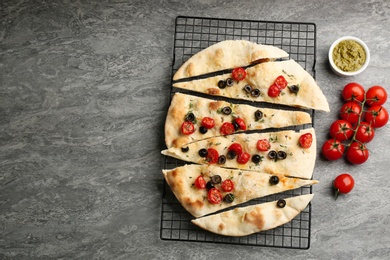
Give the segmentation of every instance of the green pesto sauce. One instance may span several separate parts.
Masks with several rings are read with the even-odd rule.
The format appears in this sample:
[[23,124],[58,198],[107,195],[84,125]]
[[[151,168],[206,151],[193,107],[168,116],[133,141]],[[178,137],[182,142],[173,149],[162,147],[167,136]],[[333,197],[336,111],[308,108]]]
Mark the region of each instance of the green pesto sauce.
[[362,67],[366,60],[366,53],[364,49],[360,44],[353,40],[344,40],[337,44],[333,51],[332,56],[334,62],[337,67],[346,72],[353,72],[358,70]]

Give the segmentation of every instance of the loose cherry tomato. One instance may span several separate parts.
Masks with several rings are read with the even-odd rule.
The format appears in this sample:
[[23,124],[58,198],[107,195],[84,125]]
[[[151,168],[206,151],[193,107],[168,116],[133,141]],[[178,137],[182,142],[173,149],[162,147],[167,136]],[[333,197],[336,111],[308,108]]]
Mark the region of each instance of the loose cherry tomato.
[[346,153],[346,156],[349,162],[350,162],[353,164],[361,164],[368,160],[369,154],[369,152],[365,145],[357,142],[352,142],[348,149]]
[[344,141],[347,140],[352,137],[353,133],[353,131],[352,124],[346,120],[341,119],[339,120],[334,121],[330,127],[330,135],[340,141]]
[[238,125],[241,130],[246,130],[247,128],[245,122],[242,118],[235,118],[234,120]]
[[227,192],[231,192],[234,188],[234,184],[232,180],[231,179],[227,179],[225,180],[221,183],[221,187],[223,190],[223,191]]
[[240,164],[245,164],[249,161],[251,156],[250,155],[250,154],[246,152],[242,152],[244,153],[238,154],[237,161]]
[[286,79],[285,80],[284,76],[281,75],[277,77],[274,83],[274,84],[278,86],[280,90],[284,89],[286,88],[288,83]]
[[337,198],[339,193],[346,194],[353,190],[354,184],[354,179],[351,175],[347,173],[343,173],[336,177],[333,182],[333,187],[335,192],[336,200]]
[[389,115],[387,111],[384,107],[375,105],[376,106],[373,106],[369,107],[365,115],[365,121],[369,123],[372,127],[377,128],[384,127],[382,126],[386,125],[389,119]]
[[365,92],[364,87],[357,83],[353,82],[352,83],[348,83],[343,89],[342,94],[343,99],[346,101],[355,101],[362,102],[364,99],[364,94]]
[[279,96],[279,95],[281,91],[279,87],[275,84],[273,84],[269,87],[268,92],[268,96],[272,97],[276,97]]
[[187,121],[183,122],[183,123],[181,127],[181,132],[185,135],[189,135],[195,132],[195,127],[193,123],[188,121]]
[[206,128],[208,129],[212,129],[215,125],[215,123],[214,119],[213,119],[209,117],[204,117],[202,120],[201,125]]
[[208,163],[210,164],[214,164],[218,162],[218,159],[219,155],[218,151],[213,148],[208,148],[207,150],[207,154],[205,158]]
[[342,157],[344,153],[345,149],[344,145],[339,141],[335,139],[329,139],[323,144],[322,149],[322,153],[326,159],[331,160],[336,160]]
[[223,197],[222,196],[221,191],[216,188],[211,188],[208,192],[208,201],[213,204],[220,204],[222,200]]
[[371,86],[373,87],[369,88],[366,94],[366,104],[370,106],[377,105],[382,105],[386,102],[387,98],[387,91],[381,86]]
[[259,141],[258,139],[257,145],[257,149],[260,151],[268,151],[271,147],[271,146],[270,142],[266,139],[260,139]]
[[313,137],[311,133],[306,133],[302,135],[301,135],[299,139],[299,143],[301,147],[306,148],[310,148],[312,144],[313,140]]
[[194,183],[195,186],[199,189],[204,189],[206,186],[206,182],[203,176],[201,175],[199,175],[196,179]]
[[340,110],[340,112],[341,118],[348,121],[352,124],[354,124],[358,122],[360,116],[361,110],[361,105],[355,102],[348,102],[344,104]]
[[355,127],[356,134],[355,137],[357,140],[363,143],[367,143],[371,141],[374,137],[375,135],[375,131],[374,129],[369,123],[365,122],[361,122],[359,126]]
[[235,132],[235,129],[233,124],[229,122],[224,122],[221,127],[220,129],[220,133],[223,135],[227,135],[232,134]]
[[241,80],[245,79],[247,73],[245,69],[243,68],[235,68],[234,70],[233,68],[232,74],[232,78],[237,81],[241,81]]
[[241,144],[237,143],[234,143],[230,145],[228,149],[228,151],[232,151],[231,150],[235,152],[238,155],[242,153],[243,152],[243,148],[242,148]]

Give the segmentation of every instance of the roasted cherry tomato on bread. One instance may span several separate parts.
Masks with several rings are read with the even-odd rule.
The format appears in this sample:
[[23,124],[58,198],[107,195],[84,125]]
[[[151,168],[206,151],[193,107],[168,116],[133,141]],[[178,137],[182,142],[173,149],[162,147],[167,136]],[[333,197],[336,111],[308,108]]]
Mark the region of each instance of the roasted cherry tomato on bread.
[[330,128],[330,135],[334,138],[340,141],[344,141],[347,140],[352,137],[353,133],[353,129],[352,125],[349,121],[342,119],[341,119],[333,122]]
[[322,153],[326,159],[331,160],[335,160],[340,159],[343,155],[345,150],[345,146],[339,141],[335,139],[329,139],[323,144],[322,149]]
[[234,121],[239,127],[240,130],[246,130],[247,128],[245,122],[242,118],[235,118]]
[[228,151],[234,151],[236,154],[237,155],[241,154],[243,152],[243,148],[242,148],[241,144],[237,143],[234,143],[230,145],[228,149]]
[[183,123],[181,127],[181,132],[185,135],[189,135],[195,132],[195,127],[193,123],[188,121],[187,121],[183,122]]
[[238,154],[237,161],[240,164],[245,164],[249,161],[251,157],[249,153],[245,152],[240,153],[242,154]]
[[207,150],[207,154],[205,158],[208,163],[210,164],[214,164],[218,162],[219,155],[218,151],[213,148],[208,148]]
[[194,183],[195,187],[197,187],[199,189],[204,189],[206,186],[206,182],[203,176],[201,175],[199,175],[196,179]]
[[306,148],[310,148],[312,144],[313,140],[313,137],[311,133],[306,133],[302,135],[301,135],[299,139],[299,143],[301,147]]
[[375,135],[375,131],[373,127],[369,124],[366,122],[361,122],[360,125],[356,126],[355,129],[356,132],[355,139],[362,143],[367,143],[371,141],[374,137]]
[[274,83],[276,85],[277,85],[280,90],[282,90],[286,88],[288,83],[286,79],[285,80],[284,76],[281,75],[277,77]]
[[206,128],[208,129],[212,129],[215,125],[215,122],[213,118],[208,117],[204,117],[202,120],[201,125]]
[[271,148],[271,144],[270,144],[269,140],[265,139],[260,139],[259,141],[258,139],[257,146],[256,144],[258,150],[261,151],[267,151]]
[[241,81],[245,79],[247,73],[245,69],[243,68],[235,68],[234,70],[233,68],[232,74],[232,78],[237,81]]
[[375,105],[368,108],[365,115],[365,121],[369,123],[372,127],[377,128],[378,128],[382,127],[386,125],[389,119],[389,115],[387,110],[382,106]]
[[340,110],[340,114],[341,118],[348,121],[352,124],[358,123],[360,115],[362,109],[360,104],[359,104],[355,102],[348,102],[344,104]]
[[369,156],[369,152],[365,145],[361,143],[355,141],[351,143],[351,144],[348,148],[347,152],[346,153],[347,160],[353,164],[361,164],[367,161],[367,160]]
[[223,198],[221,193],[219,189],[215,188],[211,188],[208,192],[208,201],[213,204],[220,204]]
[[366,103],[368,106],[379,105],[383,105],[387,100],[387,91],[381,86],[371,86],[373,87],[369,88],[366,94]]
[[227,192],[231,192],[234,188],[234,184],[232,180],[231,179],[227,179],[225,180],[221,183],[221,187],[223,191]]
[[349,83],[344,87],[342,92],[342,96],[344,100],[349,102],[352,101],[356,101],[361,102],[364,100],[364,96],[365,92],[364,87],[357,83],[353,82]]
[[272,97],[276,98],[275,97],[279,96],[280,92],[281,94],[281,89],[275,84],[273,84],[269,87],[268,92],[268,96]]
[[340,193],[342,194],[346,194],[350,192],[354,187],[354,179],[351,175],[347,173],[343,173],[336,177],[333,182],[333,187],[336,199]]
[[227,135],[232,134],[235,132],[235,129],[233,124],[229,122],[224,122],[221,127],[220,129],[220,133],[223,135]]

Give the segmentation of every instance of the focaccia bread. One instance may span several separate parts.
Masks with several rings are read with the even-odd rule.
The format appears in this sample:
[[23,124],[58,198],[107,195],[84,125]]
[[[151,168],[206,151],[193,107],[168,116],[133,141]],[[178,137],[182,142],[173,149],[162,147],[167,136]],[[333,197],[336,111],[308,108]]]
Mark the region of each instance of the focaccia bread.
[[[311,179],[316,159],[316,143],[315,132],[313,128],[304,129],[299,132],[291,131],[284,131],[264,133],[244,133],[215,137],[190,143],[182,147],[172,147],[162,151],[162,154],[182,160],[199,164],[214,164],[221,167],[251,170],[273,174],[281,174],[283,175]],[[301,146],[299,140],[305,134],[311,135],[312,141],[310,147],[306,148]],[[258,145],[268,141],[267,145]],[[259,149],[265,147],[267,149]]]
[[[246,130],[258,130],[270,128],[280,128],[308,124],[312,122],[309,113],[298,111],[291,111],[279,109],[259,108],[254,106],[239,104],[235,104],[224,101],[218,101],[180,93],[176,93],[173,97],[168,111],[165,123],[165,141],[168,148],[175,147],[180,147],[191,142],[212,137],[227,134],[223,131],[222,126],[225,122],[236,124],[235,133]],[[183,128],[185,124],[190,124],[194,131],[184,132]],[[242,126],[237,128],[237,120]]]
[[[246,69],[246,77],[240,81],[235,81],[231,87],[227,86],[219,87],[219,82],[231,78],[231,74],[222,75],[186,82],[182,82],[173,84],[174,87],[198,92],[216,96],[221,96],[236,99],[247,100],[259,102],[265,102],[285,105],[326,111],[330,111],[326,98],[312,76],[297,63],[293,60],[284,61],[264,62]],[[281,90],[280,94],[275,97],[269,95],[270,88],[274,87],[276,79],[281,75],[287,82],[287,87]]]
[[303,195],[284,199],[285,203],[285,207],[280,207],[284,203],[281,201],[276,201],[250,206],[238,208],[220,213],[192,220],[192,223],[204,229],[217,234],[228,236],[246,236],[258,232],[271,229],[282,225],[290,221],[306,208],[314,196],[313,194]]
[[[164,176],[173,193],[184,208],[195,217],[203,216],[225,208],[240,204],[250,200],[281,192],[298,188],[303,186],[315,184],[319,182],[315,180],[305,180],[297,178],[286,177],[277,173],[273,175],[257,172],[223,168],[210,165],[200,165],[193,164],[183,166],[170,170],[163,170]],[[208,200],[208,189],[199,184],[211,182],[216,189],[220,192],[222,200],[218,203],[214,204],[215,201]]]
[[285,58],[289,56],[286,52],[279,48],[269,45],[263,45],[244,40],[228,40],[219,42],[204,49],[194,55],[185,62],[178,70],[173,77],[173,80],[177,80],[223,70],[238,67],[248,66],[252,63],[260,62],[263,60],[273,60],[279,58]]

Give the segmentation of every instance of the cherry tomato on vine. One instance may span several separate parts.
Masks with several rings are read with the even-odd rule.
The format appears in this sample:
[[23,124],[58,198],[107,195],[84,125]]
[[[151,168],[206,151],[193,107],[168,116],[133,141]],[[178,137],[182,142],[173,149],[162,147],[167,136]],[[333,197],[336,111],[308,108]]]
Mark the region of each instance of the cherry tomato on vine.
[[353,133],[353,131],[352,124],[346,120],[342,119],[334,121],[330,127],[330,135],[340,141],[344,141],[347,140],[352,137]]
[[340,114],[341,118],[348,121],[352,124],[358,123],[360,115],[362,109],[360,104],[359,104],[355,102],[348,102],[344,104],[340,110]]
[[222,195],[220,191],[216,188],[211,188],[208,192],[208,201],[213,204],[220,204],[222,200]]
[[366,93],[366,103],[368,106],[379,105],[383,105],[387,100],[387,91],[381,86],[373,86],[369,88]]
[[365,115],[365,121],[371,124],[372,127],[377,128],[384,127],[382,126],[386,125],[389,119],[389,116],[388,111],[382,106],[376,105],[368,108]]
[[346,156],[349,162],[350,162],[353,164],[361,164],[368,160],[369,154],[369,152],[365,145],[361,143],[355,141],[353,142],[352,142],[348,149],[346,153]]
[[369,123],[365,122],[361,122],[360,125],[355,127],[356,134],[355,136],[356,140],[357,140],[363,143],[367,143],[371,141],[374,137],[375,135],[375,131],[374,129]]
[[333,182],[333,186],[335,193],[336,199],[337,199],[339,193],[345,194],[349,193],[354,187],[354,179],[351,175],[347,173],[343,173],[336,177]]
[[204,189],[206,186],[206,182],[203,176],[201,175],[199,175],[196,179],[194,183],[195,186],[199,189]]
[[345,150],[345,146],[339,141],[335,139],[329,139],[323,144],[322,149],[322,153],[326,159],[331,160],[335,160],[340,159],[343,155]]
[[247,73],[245,69],[240,67],[238,68],[233,69],[232,74],[232,78],[237,81],[241,81],[241,80],[245,79]]
[[342,96],[345,101],[355,101],[362,102],[364,99],[364,94],[365,92],[364,87],[357,83],[353,82],[351,82],[344,86],[342,93]]
[[299,143],[301,147],[306,148],[310,148],[312,144],[313,140],[312,134],[311,133],[307,133],[302,135],[301,135],[299,139]]

